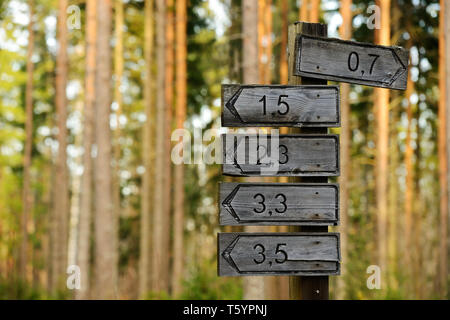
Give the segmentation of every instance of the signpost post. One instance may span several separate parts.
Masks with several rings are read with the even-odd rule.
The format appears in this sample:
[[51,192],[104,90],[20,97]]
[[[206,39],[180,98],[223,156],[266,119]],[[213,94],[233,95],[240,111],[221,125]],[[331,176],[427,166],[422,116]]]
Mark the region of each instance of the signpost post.
[[327,85],[327,80],[332,80],[400,90],[405,90],[408,70],[408,51],[398,47],[386,47],[327,38],[327,26],[322,24],[297,22],[289,27],[288,51],[289,85],[222,85],[222,125],[236,127],[294,127],[288,135],[227,134],[222,136],[223,150],[223,174],[235,176],[288,176],[292,183],[273,183],[261,182],[220,184],[220,225],[251,225],[255,226],[282,225],[290,226],[291,233],[218,233],[218,275],[223,276],[275,275],[290,275],[290,299],[329,299],[329,276],[340,274],[340,252],[339,233],[328,233],[328,225],[339,225],[339,185],[328,183],[328,176],[339,176],[339,136],[328,134],[328,127],[340,126],[339,87]]

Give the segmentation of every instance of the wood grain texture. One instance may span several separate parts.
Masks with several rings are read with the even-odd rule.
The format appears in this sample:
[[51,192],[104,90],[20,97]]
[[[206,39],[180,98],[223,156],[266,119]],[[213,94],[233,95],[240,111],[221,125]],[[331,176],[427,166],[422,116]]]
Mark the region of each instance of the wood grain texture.
[[274,135],[236,134],[222,134],[223,158],[222,174],[238,176],[339,176],[339,139],[338,135],[304,135],[300,134],[286,135],[279,135],[277,140]]
[[290,183],[220,183],[219,209],[220,225],[227,225],[337,225],[339,221],[339,188],[337,184]]
[[408,67],[409,51],[403,48],[394,46],[390,47],[337,39],[317,37],[302,34],[296,36],[295,63],[294,75],[299,76],[308,77],[353,83],[357,84],[401,90],[406,90]]
[[246,85],[222,84],[222,126],[229,127],[242,127],[277,126],[300,127],[305,126],[340,127],[339,99],[339,86],[296,86],[274,85]]
[[340,253],[339,234],[335,233],[218,233],[218,272],[219,276],[277,275],[306,275],[311,276],[340,275]]

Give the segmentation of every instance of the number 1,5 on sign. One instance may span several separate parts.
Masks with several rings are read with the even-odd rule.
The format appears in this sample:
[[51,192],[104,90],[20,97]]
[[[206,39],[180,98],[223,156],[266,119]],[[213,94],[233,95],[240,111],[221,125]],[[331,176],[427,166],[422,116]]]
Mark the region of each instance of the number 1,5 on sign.
[[310,126],[329,127],[337,127],[340,125],[339,102],[339,87],[335,86],[291,86],[269,85],[230,85],[224,84],[222,87],[222,125],[229,127],[285,126],[292,127],[306,127]]

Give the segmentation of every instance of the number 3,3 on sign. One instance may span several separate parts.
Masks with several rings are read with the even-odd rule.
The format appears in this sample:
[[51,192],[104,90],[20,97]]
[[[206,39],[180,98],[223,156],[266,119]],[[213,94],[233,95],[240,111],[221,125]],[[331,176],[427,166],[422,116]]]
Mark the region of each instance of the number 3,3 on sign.
[[221,225],[307,225],[311,226],[324,225],[337,225],[339,221],[339,188],[337,184],[303,183],[220,183],[220,200],[219,205]]
[[302,275],[313,276],[340,275],[340,250],[339,233],[318,233],[218,233],[218,275],[223,276],[273,275]]
[[294,75],[300,76],[352,83],[378,87],[401,90],[406,90],[408,71],[408,63],[409,53],[406,49],[399,47],[392,47],[328,38],[315,37],[304,35],[298,35],[296,39],[295,62],[295,66]]

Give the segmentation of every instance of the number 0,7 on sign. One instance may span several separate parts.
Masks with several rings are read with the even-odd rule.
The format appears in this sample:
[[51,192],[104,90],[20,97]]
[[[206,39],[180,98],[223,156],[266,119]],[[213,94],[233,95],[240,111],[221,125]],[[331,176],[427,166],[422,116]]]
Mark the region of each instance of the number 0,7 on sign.
[[407,82],[409,53],[406,49],[398,47],[390,47],[329,38],[314,37],[305,35],[298,35],[296,39],[295,66],[294,74],[300,76],[324,79],[401,90],[405,90]]
[[339,234],[334,233],[218,233],[218,272],[220,276],[276,275],[315,275],[319,276],[328,275],[338,275],[340,271],[340,249]]
[[340,125],[339,104],[339,86],[291,86],[269,85],[225,85],[222,85],[222,125],[230,127],[259,126],[285,126],[300,127],[305,126],[328,127],[337,127]]

